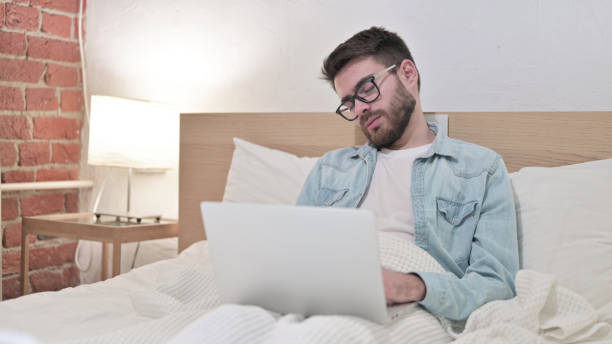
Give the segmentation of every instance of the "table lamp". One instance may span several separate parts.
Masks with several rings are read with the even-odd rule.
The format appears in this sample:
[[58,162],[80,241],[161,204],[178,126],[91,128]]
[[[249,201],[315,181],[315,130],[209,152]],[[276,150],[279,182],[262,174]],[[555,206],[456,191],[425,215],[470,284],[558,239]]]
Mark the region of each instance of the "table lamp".
[[154,218],[159,221],[161,215],[138,216],[130,212],[131,186],[132,170],[147,172],[163,172],[174,167],[177,157],[177,150],[175,146],[178,134],[178,111],[174,110],[168,106],[158,103],[107,96],[93,95],[91,99],[91,105],[88,152],[88,164],[99,166],[122,167],[127,169],[128,178],[126,214],[107,214],[95,213],[98,218],[102,215],[114,215],[119,223],[124,216],[128,222],[133,219],[140,223],[142,218]]

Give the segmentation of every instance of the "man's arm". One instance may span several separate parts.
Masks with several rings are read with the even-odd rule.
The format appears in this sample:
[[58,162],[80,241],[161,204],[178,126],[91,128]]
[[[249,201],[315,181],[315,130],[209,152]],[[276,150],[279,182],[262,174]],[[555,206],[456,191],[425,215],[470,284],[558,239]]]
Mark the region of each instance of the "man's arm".
[[506,168],[500,156],[491,168],[489,173],[479,219],[472,242],[470,258],[470,263],[463,278],[459,278],[450,273],[417,272],[416,274],[424,281],[426,288],[425,298],[418,302],[434,314],[455,320],[464,320],[477,308],[490,301],[500,299],[509,299],[515,295],[514,280],[519,266],[517,228],[513,194]]

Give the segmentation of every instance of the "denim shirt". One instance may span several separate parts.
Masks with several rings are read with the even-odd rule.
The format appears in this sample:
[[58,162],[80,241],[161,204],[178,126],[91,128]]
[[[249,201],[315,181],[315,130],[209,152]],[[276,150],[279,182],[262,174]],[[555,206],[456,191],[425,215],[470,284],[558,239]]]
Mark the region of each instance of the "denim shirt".
[[[512,298],[515,294],[514,280],[519,265],[516,221],[513,194],[506,168],[501,156],[486,148],[451,138],[437,132],[435,124],[429,123],[429,128],[437,136],[424,156],[416,159],[412,168],[411,197],[414,216],[415,244],[425,250],[441,264],[447,273],[415,272],[426,284],[426,297],[419,303],[435,315],[442,316],[454,320],[464,320],[478,307],[492,300]],[[360,147],[350,147],[329,152],[319,160],[308,176],[297,201],[298,205],[358,208],[370,184],[376,163],[377,149],[367,144]]]

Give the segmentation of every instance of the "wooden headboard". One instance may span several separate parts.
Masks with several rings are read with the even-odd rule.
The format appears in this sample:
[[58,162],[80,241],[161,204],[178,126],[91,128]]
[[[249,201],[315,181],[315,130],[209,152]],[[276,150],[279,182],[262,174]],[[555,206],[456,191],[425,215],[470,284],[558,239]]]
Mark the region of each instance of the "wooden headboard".
[[[364,143],[365,139],[357,126],[343,120],[333,113],[224,113],[220,114],[181,114],[179,180],[179,252],[198,240],[206,239],[199,208],[200,201],[221,201],[234,148],[232,138],[237,137],[265,146],[286,151],[301,156],[319,156],[333,149]],[[603,159],[612,158],[612,112],[528,112],[506,113],[449,113],[449,136],[482,145],[492,149],[502,155],[510,173],[526,166],[543,166],[550,167]]]

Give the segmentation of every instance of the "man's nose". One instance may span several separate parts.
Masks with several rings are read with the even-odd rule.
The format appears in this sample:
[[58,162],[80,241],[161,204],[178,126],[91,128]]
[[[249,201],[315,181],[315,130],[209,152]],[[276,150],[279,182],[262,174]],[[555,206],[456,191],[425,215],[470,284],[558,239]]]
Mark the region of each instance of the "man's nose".
[[355,112],[358,117],[362,117],[363,114],[370,111],[371,107],[371,103],[367,103],[362,101],[358,99],[355,99]]

